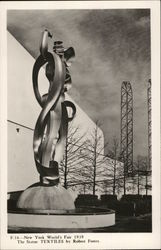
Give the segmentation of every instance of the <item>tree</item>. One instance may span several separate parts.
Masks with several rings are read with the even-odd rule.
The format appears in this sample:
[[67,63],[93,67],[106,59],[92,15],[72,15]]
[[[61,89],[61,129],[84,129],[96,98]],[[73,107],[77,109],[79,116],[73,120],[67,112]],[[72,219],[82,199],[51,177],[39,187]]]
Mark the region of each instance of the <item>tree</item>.
[[148,191],[151,187],[151,185],[149,185],[148,177],[151,172],[152,171],[148,170],[147,157],[142,156],[138,155],[136,159],[136,161],[134,161],[134,171],[133,180],[133,184],[135,191],[137,188],[137,194],[140,195],[141,190],[144,190],[144,188],[147,196]]
[[145,160],[145,164],[146,174],[146,181],[145,185],[146,195],[148,195],[148,190],[151,190],[152,186],[151,185],[151,178],[148,178],[148,176],[151,177],[151,173],[152,173],[151,169],[149,169],[149,165],[151,164],[148,164],[148,161],[146,156]]
[[117,138],[115,137],[113,137],[112,144],[111,146],[108,150],[108,152],[106,156],[110,157],[111,159],[110,163],[108,167],[108,176],[112,179],[112,183],[113,195],[117,194],[116,193],[116,186],[119,190],[120,186],[120,178],[119,180],[120,174],[120,167],[121,167],[118,161],[120,158],[120,153],[119,142]]
[[81,173],[83,180],[91,186],[93,195],[95,195],[96,191],[96,186],[100,184],[98,184],[104,170],[104,165],[106,161],[106,157],[104,155],[104,149],[107,145],[108,144],[104,145],[104,142],[102,132],[99,127],[99,122],[97,121],[96,120],[95,127],[93,130],[90,135],[90,139],[86,142],[83,153],[82,158],[86,161],[81,161]]
[[131,189],[132,184],[133,180],[131,175],[130,177],[127,173],[126,168],[126,161],[123,154],[120,151],[119,140],[115,137],[113,137],[111,145],[106,156],[111,158],[111,161],[109,165],[108,163],[108,167],[107,169],[108,173],[107,174],[110,179],[111,177],[112,185],[112,191],[113,195],[121,193],[123,188],[123,194],[126,195],[127,191],[130,191]]
[[[137,194],[140,195],[141,181],[140,177],[141,173],[141,172],[143,169],[141,170],[143,162],[143,158],[141,156],[137,156],[136,162],[134,162],[134,184],[133,182],[134,187],[136,184],[137,188]],[[136,175],[137,178],[135,178]]]
[[123,194],[126,195],[126,191],[129,191],[130,187],[128,186],[127,185],[128,174],[127,172],[126,163],[125,154],[124,156],[123,152],[120,151],[118,158],[118,159],[121,163],[119,170],[119,179],[118,177],[120,188],[123,188]]
[[79,127],[74,127],[73,122],[71,122],[68,128],[68,134],[66,140],[65,150],[64,154],[64,158],[60,165],[60,174],[63,180],[63,185],[66,189],[74,183],[78,183],[80,180],[81,176],[79,170],[79,166],[82,161],[83,161],[82,152],[81,154],[82,149],[86,143],[85,134],[81,135],[80,135],[79,131]]

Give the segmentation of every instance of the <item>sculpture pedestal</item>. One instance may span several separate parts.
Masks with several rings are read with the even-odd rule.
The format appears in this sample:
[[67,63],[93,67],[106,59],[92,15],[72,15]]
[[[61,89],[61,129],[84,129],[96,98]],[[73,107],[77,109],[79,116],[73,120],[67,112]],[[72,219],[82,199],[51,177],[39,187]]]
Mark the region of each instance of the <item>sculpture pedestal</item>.
[[59,184],[54,186],[45,186],[37,184],[36,186],[32,186],[26,189],[20,196],[17,203],[17,207],[23,209],[28,209],[35,210],[71,210],[75,208],[74,202],[71,196],[67,190]]
[[108,209],[93,207],[89,207],[70,209],[59,209],[55,210],[39,209],[35,210],[31,209],[23,209],[17,208],[16,204],[18,199],[22,192],[13,192],[8,194],[8,231],[13,233],[20,232],[34,233],[45,232],[88,232],[96,231],[111,226],[115,224],[115,211]]

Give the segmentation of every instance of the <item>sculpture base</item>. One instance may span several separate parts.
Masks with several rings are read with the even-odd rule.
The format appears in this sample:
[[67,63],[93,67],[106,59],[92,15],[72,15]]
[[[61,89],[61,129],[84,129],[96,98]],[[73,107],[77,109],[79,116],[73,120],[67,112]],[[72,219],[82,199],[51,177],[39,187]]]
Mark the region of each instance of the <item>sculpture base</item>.
[[66,209],[51,210],[39,209],[41,210],[23,209],[17,208],[16,203],[20,192],[13,192],[9,194],[8,201],[8,228],[9,232],[40,232],[83,232],[87,231],[87,232],[103,229],[107,227],[111,226],[115,224],[115,213],[113,210],[101,208],[93,207],[84,208]]
[[39,184],[33,185],[25,190],[20,196],[17,203],[17,207],[22,209],[41,210],[70,210],[75,208],[74,202],[71,196],[67,190],[59,184],[54,186],[44,186],[38,183]]

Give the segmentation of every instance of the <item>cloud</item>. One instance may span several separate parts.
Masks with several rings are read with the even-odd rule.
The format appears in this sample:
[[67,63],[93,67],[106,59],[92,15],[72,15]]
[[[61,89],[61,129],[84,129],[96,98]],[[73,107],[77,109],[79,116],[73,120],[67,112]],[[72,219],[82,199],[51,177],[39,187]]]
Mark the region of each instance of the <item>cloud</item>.
[[138,20],[136,21],[135,25],[138,26],[142,27],[143,28],[147,28],[145,29],[149,28],[150,24],[150,17],[148,16],[144,16],[142,17]]
[[[63,40],[66,47],[73,46],[76,52],[76,57],[70,69],[73,82],[73,88],[70,92],[72,97],[89,116],[94,120],[99,119],[103,125],[103,129],[107,142],[114,134],[119,136],[120,132],[120,101],[121,85],[122,81],[127,80],[131,82],[133,87],[134,103],[134,107],[136,107],[135,118],[135,144],[138,144],[135,148],[135,154],[145,151],[142,141],[146,144],[147,131],[144,129],[147,124],[147,113],[142,119],[140,110],[146,111],[146,82],[150,77],[150,13],[148,9],[132,9],[102,10],[12,10],[8,11],[8,29],[27,50],[36,58],[39,53],[39,42],[42,30],[46,28],[50,29],[53,33],[54,40]],[[52,48],[51,42],[49,47]]]

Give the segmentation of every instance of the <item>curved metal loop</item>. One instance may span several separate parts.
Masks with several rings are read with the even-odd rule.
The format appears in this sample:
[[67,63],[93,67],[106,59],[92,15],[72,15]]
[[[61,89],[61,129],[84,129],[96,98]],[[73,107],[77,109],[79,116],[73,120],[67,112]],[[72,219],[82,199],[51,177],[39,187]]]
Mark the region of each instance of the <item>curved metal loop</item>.
[[38,75],[41,67],[46,63],[47,63],[47,62],[52,64],[54,69],[55,67],[55,62],[53,56],[50,52],[47,52],[46,57],[47,58],[45,58],[41,55],[38,57],[34,65],[32,75],[33,87],[35,96],[40,106],[43,107],[44,103],[43,104],[43,100],[40,94],[38,86]]
[[52,38],[52,34],[46,29],[45,29],[42,34],[42,37],[40,45],[40,52],[44,59],[45,57],[46,59],[46,57],[48,50],[48,37]]
[[73,47],[70,47],[64,51],[64,56],[66,63],[68,67],[71,66],[71,62],[73,58],[74,60],[75,56],[75,51]]
[[74,104],[75,103],[73,103],[70,101],[66,101],[68,100],[64,101],[64,106],[65,104],[66,109],[69,108],[73,109],[72,110],[72,115],[69,117],[68,115],[68,122],[72,121],[76,114],[76,108]]
[[[48,167],[50,166],[44,166],[41,164],[42,158],[42,152],[40,152],[41,147],[40,147],[42,142],[45,129],[48,122],[51,109],[52,109],[56,108],[63,86],[65,80],[64,77],[65,73],[64,75],[65,68],[61,61],[61,59],[55,54],[54,53],[50,59],[51,63],[55,61],[55,73],[53,81],[50,82],[50,90],[48,94],[47,99],[43,106],[43,108],[39,116],[35,126],[33,144],[34,153],[37,169],[40,174],[44,176],[44,173],[52,175],[51,174],[52,170],[50,169],[49,171]],[[34,88],[36,95],[36,97],[40,104],[41,106],[42,104],[42,99],[39,94],[37,95],[39,92],[37,88],[37,81],[35,86],[34,84]],[[49,137],[50,139],[54,137],[50,133]],[[41,64],[36,68],[39,69]],[[32,74],[37,76],[38,74],[37,72],[36,74]],[[61,116],[59,119],[61,120]],[[43,152],[44,154],[47,152]],[[39,170],[41,169],[42,171]]]

